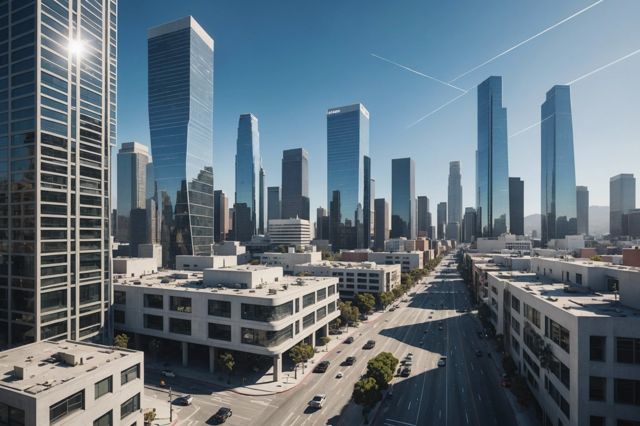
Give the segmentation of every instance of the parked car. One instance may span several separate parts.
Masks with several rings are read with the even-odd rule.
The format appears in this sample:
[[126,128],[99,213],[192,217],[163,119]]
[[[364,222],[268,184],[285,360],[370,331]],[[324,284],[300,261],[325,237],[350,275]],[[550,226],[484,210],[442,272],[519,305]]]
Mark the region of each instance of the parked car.
[[410,367],[406,367],[402,369],[400,373],[400,376],[405,377],[409,377],[411,374],[411,369]]
[[326,394],[317,394],[319,395],[315,395],[311,401],[307,404],[311,407],[316,408],[322,408],[326,400]]
[[368,340],[363,347],[363,349],[373,349],[375,346],[376,342],[373,340]]
[[221,407],[212,417],[212,418],[215,422],[219,424],[221,423],[225,423],[228,418],[232,416],[232,411],[230,408],[226,407]]
[[171,370],[162,370],[161,372],[161,376],[169,378],[175,378],[176,376],[176,374]]
[[192,395],[187,394],[183,395],[182,395],[175,399],[174,403],[178,405],[183,405],[187,406],[192,404],[193,400],[193,399]]
[[316,365],[316,366],[313,371],[316,373],[325,373],[328,368],[330,364],[330,362],[328,361],[323,361]]
[[341,378],[343,377],[343,373],[340,371],[336,374],[336,378],[340,379]]
[[346,339],[345,339],[344,343],[350,344],[354,342],[354,337],[351,336]]
[[344,333],[340,330],[336,329],[331,329],[329,332],[330,335],[340,335]]
[[354,364],[356,360],[356,357],[352,356],[350,356],[346,358],[344,362],[344,365],[349,365],[349,366]]
[[446,356],[441,356],[437,364],[439,368],[440,367],[444,367],[446,366],[447,358]]

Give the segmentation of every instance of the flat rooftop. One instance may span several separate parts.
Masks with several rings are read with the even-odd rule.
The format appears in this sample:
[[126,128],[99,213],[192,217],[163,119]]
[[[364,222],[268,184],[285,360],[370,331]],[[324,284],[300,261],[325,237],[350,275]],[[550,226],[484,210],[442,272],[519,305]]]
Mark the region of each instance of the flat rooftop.
[[621,304],[616,295],[611,292],[596,292],[588,288],[556,281],[547,277],[538,277],[535,273],[514,271],[498,271],[490,273],[499,279],[507,281],[513,286],[521,289],[550,305],[579,317],[640,317],[640,310],[635,309]]
[[[137,353],[136,351],[114,347],[66,340],[68,341],[42,341],[17,347],[0,353],[0,387],[10,391],[32,395],[55,390],[57,386],[72,380],[82,380],[86,373],[91,372],[114,361]],[[16,365],[24,369],[23,378],[19,378],[15,370]],[[74,365],[68,361],[74,359],[78,364]],[[82,357],[82,364],[78,363]],[[60,354],[65,354],[63,358]]]
[[321,261],[319,262],[311,262],[299,265],[299,266],[304,267],[321,267],[337,269],[346,269],[369,270],[373,270],[396,269],[401,265],[396,264],[392,265],[380,264],[373,262],[368,261],[364,262],[335,261]]
[[[287,276],[279,277],[277,282],[264,283],[256,288],[248,289],[203,284],[203,271],[176,271],[166,270],[138,278],[120,278],[114,281],[114,286],[127,286],[168,290],[174,290],[198,293],[208,293],[270,298],[285,295],[294,297],[298,294],[306,294],[310,288],[322,287],[338,281],[335,277],[313,277],[307,276],[303,277]],[[271,269],[272,267],[256,265],[242,265],[225,269],[236,270],[242,269],[253,270]]]

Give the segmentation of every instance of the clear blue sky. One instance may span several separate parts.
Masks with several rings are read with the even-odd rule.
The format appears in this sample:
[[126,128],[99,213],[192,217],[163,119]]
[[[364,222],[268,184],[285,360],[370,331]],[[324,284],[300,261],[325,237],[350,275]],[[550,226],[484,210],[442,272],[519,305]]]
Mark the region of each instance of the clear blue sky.
[[[223,189],[233,203],[235,142],[238,115],[252,111],[259,119],[262,154],[268,185],[280,185],[282,149],[304,147],[309,151],[311,210],[326,203],[326,109],[361,101],[371,113],[371,138],[372,174],[376,181],[376,196],[390,198],[391,158],[410,156],[416,160],[416,194],[430,196],[433,212],[438,201],[445,201],[449,160],[461,160],[465,206],[475,205],[474,189],[476,133],[476,94],[474,90],[412,128],[408,125],[458,95],[458,91],[370,56],[374,53],[433,76],[447,81],[595,2],[572,0],[473,0],[443,1],[333,0],[315,1],[273,0],[121,0],[119,10],[119,143],[135,140],[148,144],[146,28],[192,14],[215,41],[214,68],[214,176],[216,189]],[[550,86],[565,83],[640,48],[640,0],[606,0],[582,14],[455,82],[465,89],[474,87],[489,75],[503,75],[503,101],[508,110],[509,135],[540,120],[540,106]],[[592,205],[608,205],[608,178],[619,173],[640,173],[640,53],[572,85],[572,98],[577,184],[589,186]],[[540,132],[537,126],[510,140],[510,175],[525,179],[525,214],[540,212]]]

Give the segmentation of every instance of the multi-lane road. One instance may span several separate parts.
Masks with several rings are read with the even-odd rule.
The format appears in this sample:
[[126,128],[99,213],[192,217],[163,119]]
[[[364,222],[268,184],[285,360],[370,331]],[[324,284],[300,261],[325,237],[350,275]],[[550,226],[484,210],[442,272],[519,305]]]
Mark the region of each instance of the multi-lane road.
[[[411,376],[406,378],[395,377],[393,381],[393,395],[383,401],[373,420],[375,425],[399,426],[428,425],[482,425],[517,424],[504,390],[499,385],[501,372],[497,368],[495,360],[487,356],[488,343],[476,335],[480,327],[473,315],[461,311],[471,307],[466,289],[454,266],[447,267],[454,257],[448,255],[434,272],[414,288],[415,295],[393,312],[388,311],[361,325],[354,335],[355,343],[339,345],[322,358],[331,362],[327,372],[312,374],[296,387],[284,393],[268,396],[246,397],[227,391],[215,391],[203,385],[199,390],[196,384],[184,384],[196,398],[192,406],[179,409],[180,425],[203,424],[221,406],[231,407],[234,413],[228,425],[300,426],[357,424],[361,418],[361,408],[350,401],[353,385],[365,371],[367,361],[380,352],[387,351],[402,359],[410,352],[414,354]],[[310,409],[306,403],[320,392],[327,395],[326,405],[321,409]],[[376,341],[375,349],[365,351],[362,347],[369,338]],[[356,356],[356,362],[351,366],[341,365],[348,356]],[[441,356],[447,356],[447,366],[438,368],[437,363]],[[335,377],[338,372],[344,373],[342,378]],[[475,354],[479,350],[482,356]]]

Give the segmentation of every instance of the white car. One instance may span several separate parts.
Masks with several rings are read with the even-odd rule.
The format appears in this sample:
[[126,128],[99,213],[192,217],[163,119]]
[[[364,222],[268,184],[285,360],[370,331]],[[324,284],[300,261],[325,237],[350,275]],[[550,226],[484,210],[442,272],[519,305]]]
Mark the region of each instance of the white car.
[[340,379],[341,378],[343,377],[343,373],[340,371],[336,374],[336,378]]
[[188,394],[187,394],[179,396],[175,401],[177,403],[175,404],[187,406],[192,404],[193,400],[193,396]]
[[308,405],[314,408],[322,408],[326,400],[326,394],[317,394],[319,395],[315,395],[311,401],[309,401]]
[[175,373],[171,370],[163,370],[162,369],[161,374],[163,377],[174,378],[176,377]]

